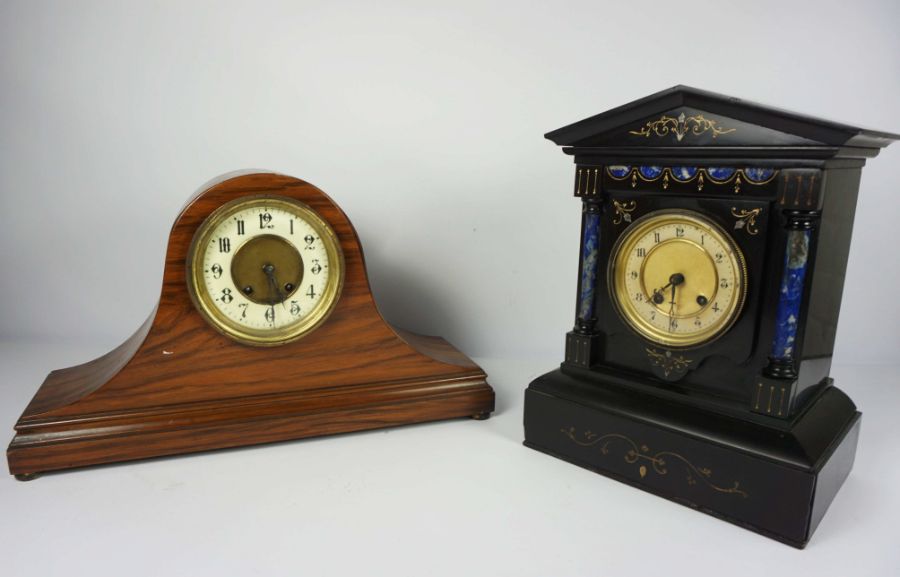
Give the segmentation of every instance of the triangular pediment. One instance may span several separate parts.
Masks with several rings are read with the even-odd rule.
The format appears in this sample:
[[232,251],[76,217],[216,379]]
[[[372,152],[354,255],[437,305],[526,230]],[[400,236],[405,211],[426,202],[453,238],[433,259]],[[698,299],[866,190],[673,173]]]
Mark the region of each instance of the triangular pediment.
[[682,147],[691,146],[714,147],[844,147],[881,148],[898,139],[900,135],[870,130],[820,119],[684,86],[677,86],[545,134],[547,138],[560,145],[575,147]]

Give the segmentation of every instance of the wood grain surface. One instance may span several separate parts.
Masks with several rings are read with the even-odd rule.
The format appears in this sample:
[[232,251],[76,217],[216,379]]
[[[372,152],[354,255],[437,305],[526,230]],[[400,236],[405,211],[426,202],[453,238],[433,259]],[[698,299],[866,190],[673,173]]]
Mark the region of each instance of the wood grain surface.
[[[246,174],[215,183],[191,199],[174,224],[169,238],[160,303],[144,325],[121,346],[92,362],[50,373],[16,424],[16,434],[7,452],[10,473],[19,475],[103,463],[328,434],[462,416],[482,416],[493,411],[494,395],[481,368],[441,338],[420,336],[394,329],[380,316],[370,291],[360,242],[348,218],[324,192],[301,180],[277,174]],[[287,197],[307,204],[329,222],[339,238],[345,261],[344,286],[335,309],[322,326],[299,340],[279,347],[255,347],[241,344],[215,331],[194,308],[186,284],[186,258],[195,231],[213,210],[232,199],[263,194]]]

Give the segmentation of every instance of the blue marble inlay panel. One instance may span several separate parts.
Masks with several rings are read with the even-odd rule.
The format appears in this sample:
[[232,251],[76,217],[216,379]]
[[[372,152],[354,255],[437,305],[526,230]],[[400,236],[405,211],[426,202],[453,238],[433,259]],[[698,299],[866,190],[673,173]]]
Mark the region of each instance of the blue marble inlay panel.
[[607,169],[608,172],[612,177],[621,179],[627,177],[631,170],[631,166],[617,165],[612,166],[608,166]]
[[788,241],[785,257],[785,262],[776,317],[776,333],[773,341],[771,353],[772,358],[789,362],[794,356],[794,348],[804,287],[808,258],[810,235],[810,230],[791,230],[788,235]]
[[755,168],[745,168],[743,171],[748,181],[755,182],[764,182],[770,179],[775,173],[775,169],[771,168],[761,168],[757,167]]
[[732,177],[737,170],[733,168],[723,167],[707,167],[706,171],[710,178],[717,181],[725,181]]
[[670,168],[670,171],[674,179],[680,182],[686,182],[691,180],[698,174],[698,167],[680,166],[675,166]]
[[638,170],[641,175],[648,180],[652,180],[660,177],[663,172],[663,168],[658,166],[640,166]]
[[581,285],[580,292],[578,318],[583,321],[587,321],[593,317],[595,287],[599,261],[599,231],[600,217],[599,213],[585,213],[582,249]]
[[[747,167],[739,170],[733,167],[712,167],[700,168],[693,166],[679,166],[665,167],[648,165],[637,167],[637,171],[644,180],[653,181],[659,179],[667,169],[674,180],[684,183],[694,180],[699,174],[703,178],[703,172],[713,182],[723,184],[733,179],[737,174],[753,184],[762,184],[771,180],[777,172],[775,168],[759,167]],[[631,174],[633,167],[628,165],[612,165],[606,167],[607,173],[612,177],[619,180],[623,180]]]

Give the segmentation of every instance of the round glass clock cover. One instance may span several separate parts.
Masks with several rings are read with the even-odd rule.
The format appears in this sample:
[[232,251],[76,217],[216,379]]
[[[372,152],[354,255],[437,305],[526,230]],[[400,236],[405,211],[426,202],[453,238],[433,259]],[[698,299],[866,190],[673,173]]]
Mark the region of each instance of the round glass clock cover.
[[724,334],[737,319],[744,302],[747,284],[747,272],[744,257],[735,243],[718,225],[699,213],[674,209],[653,212],[637,220],[626,229],[613,247],[609,268],[609,283],[612,299],[623,321],[641,336],[655,343],[670,347],[687,347],[705,344]]
[[219,331],[241,342],[256,345],[278,345],[293,341],[307,334],[324,322],[338,300],[343,280],[343,258],[337,236],[327,222],[308,206],[288,198],[272,196],[258,196],[231,201],[218,208],[200,226],[194,237],[187,260],[189,289],[194,303],[206,319]]

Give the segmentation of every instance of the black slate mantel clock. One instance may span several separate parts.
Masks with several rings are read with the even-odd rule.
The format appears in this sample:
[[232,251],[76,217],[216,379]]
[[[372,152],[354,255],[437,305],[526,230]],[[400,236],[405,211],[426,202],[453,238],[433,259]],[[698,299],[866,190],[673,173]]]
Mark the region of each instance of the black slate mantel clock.
[[853,465],[861,415],[849,397],[832,384],[829,374],[861,172],[864,162],[900,136],[812,118],[680,85],[546,134],[575,160],[574,195],[582,200],[583,211],[575,327],[566,337],[566,356],[560,368],[534,380],[526,391],[524,444],[798,547],[804,546]]

